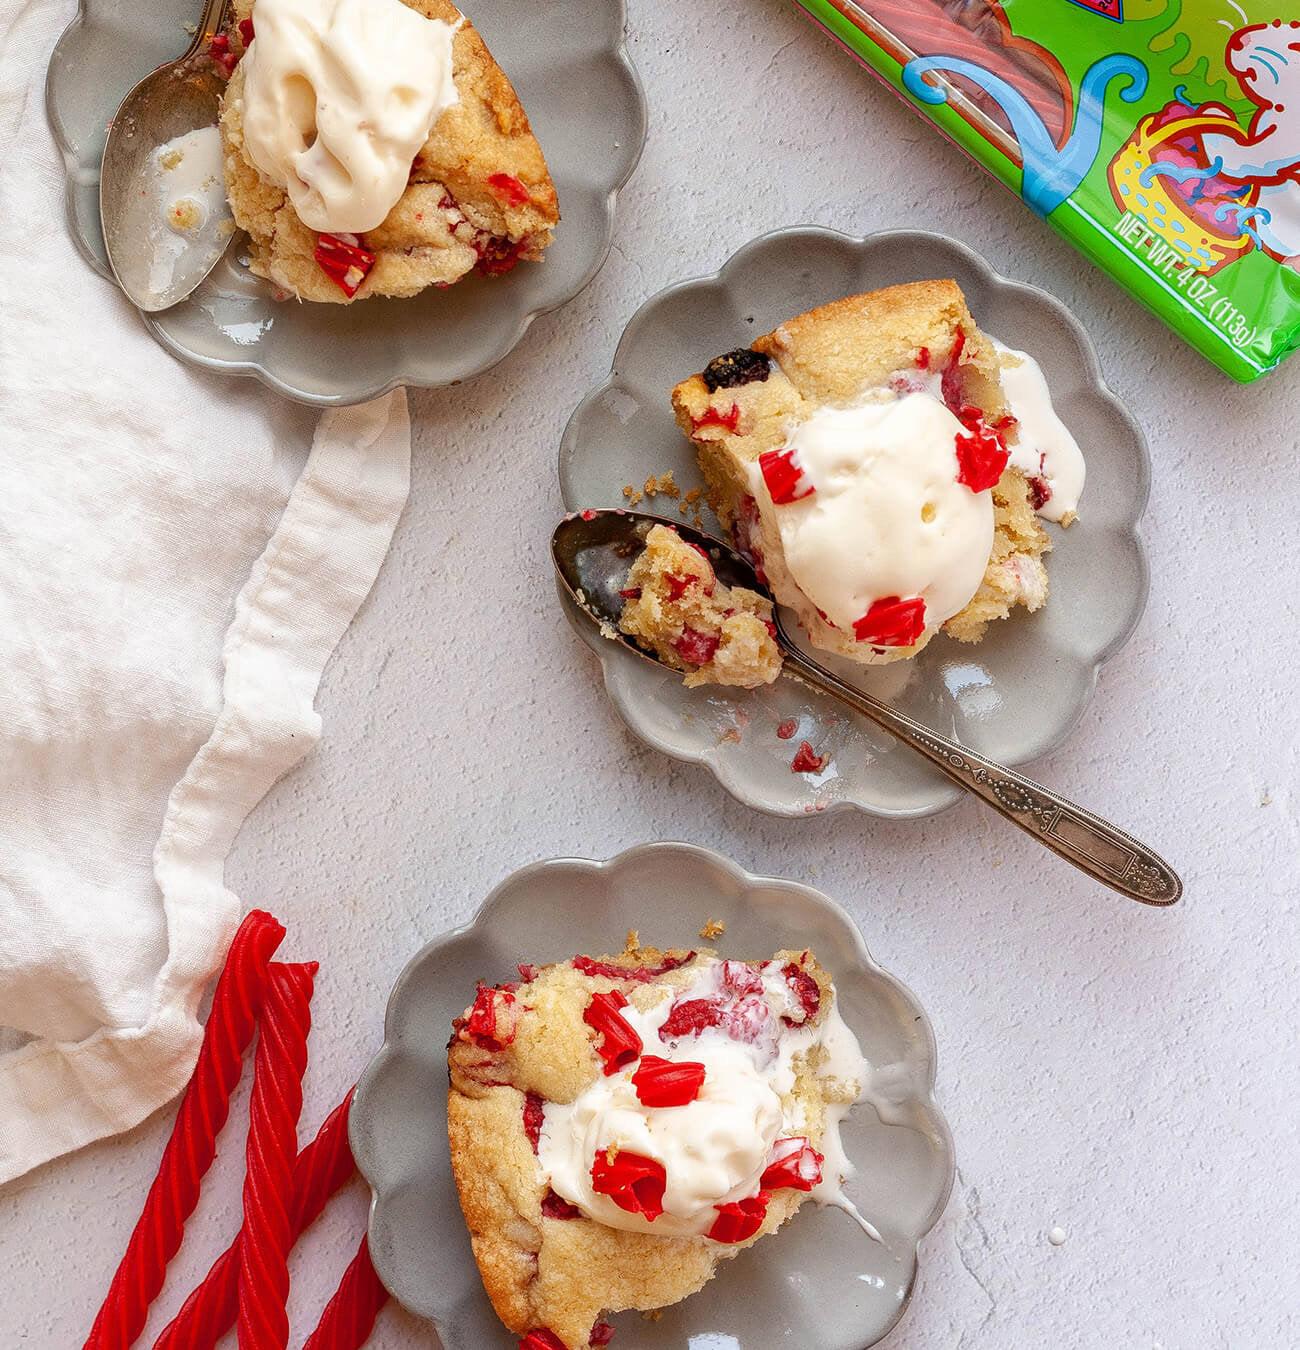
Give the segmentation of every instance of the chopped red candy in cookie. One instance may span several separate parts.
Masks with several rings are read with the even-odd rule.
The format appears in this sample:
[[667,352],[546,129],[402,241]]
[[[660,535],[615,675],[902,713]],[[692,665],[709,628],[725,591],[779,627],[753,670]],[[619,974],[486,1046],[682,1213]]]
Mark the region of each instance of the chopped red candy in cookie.
[[706,1235],[713,1240],[722,1243],[735,1243],[743,1241],[755,1235],[764,1222],[771,1197],[767,1191],[760,1191],[756,1196],[717,1206],[718,1216]]
[[760,1188],[767,1190],[776,1190],[788,1187],[808,1192],[822,1181],[823,1155],[812,1148],[806,1137],[786,1137],[777,1140],[774,1146],[772,1160],[760,1178]]
[[639,1057],[642,1047],[642,1039],[620,1014],[619,1009],[629,1006],[627,997],[616,991],[592,993],[590,1002],[583,1014],[583,1020],[598,1033],[601,1042],[595,1047],[604,1064],[604,1073],[609,1076]]
[[357,235],[344,236],[324,233],[319,236],[314,254],[315,260],[322,270],[350,297],[354,296],[375,264],[375,254],[362,247]]
[[706,1076],[705,1064],[696,1062],[675,1062],[651,1055],[643,1055],[632,1080],[639,1101],[645,1106],[659,1108],[685,1106],[697,1098]]

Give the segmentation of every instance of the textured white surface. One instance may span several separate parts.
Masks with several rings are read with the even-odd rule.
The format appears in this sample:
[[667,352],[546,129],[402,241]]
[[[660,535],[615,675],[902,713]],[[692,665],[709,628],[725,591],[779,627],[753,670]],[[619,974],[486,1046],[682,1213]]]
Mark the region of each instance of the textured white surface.
[[[416,395],[412,499],[379,584],[328,668],[318,701],[327,737],[255,812],[234,850],[228,883],[290,924],[287,954],[322,959],[304,1122],[312,1130],[378,1046],[385,993],[422,940],[469,915],[495,883],[523,862],[565,852],[601,857],[653,837],[714,845],[748,868],[811,881],[851,908],[877,960],[910,984],[932,1017],[940,1049],[939,1092],[955,1133],[961,1174],[947,1215],[925,1245],[918,1293],[889,1350],[1037,1350],[1041,1347],[1286,1350],[1300,1342],[1297,991],[1300,734],[1292,685],[1297,661],[1295,490],[1300,362],[1251,389],[1222,378],[779,0],[721,0],[706,15],[685,0],[632,0],[631,45],[650,97],[650,142],[621,205],[611,260],[584,296],[539,323],[499,369],[457,390]],[[1156,485],[1145,528],[1153,565],[1150,609],[1128,647],[1103,671],[1096,699],[1071,739],[1033,772],[1147,838],[1182,869],[1188,896],[1173,913],[1150,912],[1099,890],[972,803],[922,823],[890,825],[850,815],[790,822],[757,816],[727,799],[705,770],[677,765],[631,740],[595,681],[595,665],[557,610],[544,546],[559,508],[553,461],[568,412],[605,371],[626,318],[659,286],[712,270],[754,233],[805,221],[857,232],[897,225],[944,229],[977,248],[1001,271],[1056,292],[1094,335],[1108,382],[1130,403],[1150,438]],[[0,1345],[62,1350],[82,1341],[156,1165],[171,1110],[132,1133],[36,1172],[0,1194]],[[295,1255],[292,1309],[299,1344],[350,1255],[365,1207],[355,1186]],[[162,1306],[168,1314],[237,1224],[241,1137],[233,1127]],[[381,1350],[435,1343],[420,1323],[386,1309],[372,1343]]]

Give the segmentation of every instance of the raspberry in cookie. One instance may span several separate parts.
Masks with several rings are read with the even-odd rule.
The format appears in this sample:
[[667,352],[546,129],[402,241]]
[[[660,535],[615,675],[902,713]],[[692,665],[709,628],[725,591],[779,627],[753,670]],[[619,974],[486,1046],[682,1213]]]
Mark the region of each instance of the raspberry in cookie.
[[680,536],[671,526],[655,525],[646,536],[646,546],[629,571],[619,626],[671,668],[685,672],[685,684],[689,687],[712,683],[753,688],[774,681],[781,671],[781,654],[776,644],[771,602],[750,589],[726,587],[717,577],[707,556]]
[[220,117],[226,185],[236,223],[250,234],[251,270],[299,299],[343,303],[373,295],[410,296],[431,285],[448,286],[472,271],[493,276],[540,257],[558,221],[555,190],[539,146],[512,86],[469,21],[446,0],[235,0],[224,50],[233,66]]
[[[1082,486],[1082,456],[1053,412],[1038,368],[1023,355],[1000,347],[979,329],[954,281],[909,283],[836,301],[787,321],[746,348],[727,353],[672,390],[676,419],[693,442],[719,519],[783,604],[793,608],[815,646],[870,664],[913,656],[942,628],[963,641],[978,641],[993,618],[1006,617],[1015,605],[1036,610],[1048,595],[1043,556],[1052,546],[1035,513],[1069,524]],[[1021,402],[1030,403],[1035,433],[1022,444]],[[1015,374],[1018,402],[1009,403],[1003,371]]]
[[632,936],[624,954],[520,968],[521,982],[480,991],[455,1025],[450,1047],[449,1135],[454,1174],[480,1273],[496,1311],[524,1347],[573,1350],[607,1340],[604,1312],[664,1308],[701,1289],[721,1262],[780,1227],[807,1198],[849,1207],[838,1186],[850,1169],[839,1144],[839,1120],[865,1088],[867,1065],[837,1010],[832,979],[810,952],[782,952],[766,962],[722,960],[708,952],[641,948]]

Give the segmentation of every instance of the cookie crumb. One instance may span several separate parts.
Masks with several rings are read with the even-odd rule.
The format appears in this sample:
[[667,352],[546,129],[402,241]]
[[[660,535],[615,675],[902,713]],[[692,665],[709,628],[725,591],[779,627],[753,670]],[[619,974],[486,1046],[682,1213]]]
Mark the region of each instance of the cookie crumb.
[[719,919],[708,918],[698,934],[701,938],[707,940],[713,940],[721,936],[725,931],[725,922]]
[[642,949],[639,939],[639,930],[634,928],[629,930],[625,943],[625,950],[628,954],[635,955],[639,954]]
[[674,500],[681,496],[681,492],[674,480],[674,474],[673,470],[669,470],[658,476],[652,475],[648,477],[643,486],[645,496],[652,497],[658,495],[664,495]]
[[643,499],[643,493],[631,484],[623,486],[622,493],[630,505],[635,506],[639,504]]
[[663,1309],[643,1310],[640,1315],[643,1320],[658,1322],[663,1316]]

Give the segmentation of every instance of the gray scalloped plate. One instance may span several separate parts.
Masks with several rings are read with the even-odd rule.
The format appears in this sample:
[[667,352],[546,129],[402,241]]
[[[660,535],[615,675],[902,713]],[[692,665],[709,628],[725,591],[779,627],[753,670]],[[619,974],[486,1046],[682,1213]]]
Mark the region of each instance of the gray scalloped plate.
[[896,1324],[911,1294],[917,1269],[917,1244],[940,1217],[952,1187],[954,1164],[951,1136],[933,1095],[936,1048],[928,1021],[908,989],[873,963],[850,915],[821,893],[794,882],[753,876],[714,852],[688,844],[656,843],[633,849],[606,862],[562,858],[525,867],[499,885],[470,924],[431,942],[405,967],[389,999],[383,1047],[360,1079],[349,1119],[353,1151],[373,1193],[369,1232],[373,1261],[384,1283],[403,1305],[436,1324],[444,1350],[513,1350],[518,1341],[498,1323],[480,1281],[458,1203],[446,1147],[446,1048],[452,1020],[469,1003],[478,978],[498,982],[514,977],[515,962],[563,960],[577,952],[620,951],[630,927],[658,946],[699,946],[698,931],[709,917],[725,921],[726,933],[715,945],[726,954],[751,957],[790,947],[811,946],[835,977],[841,1010],[873,1068],[870,1096],[845,1119],[844,1143],[859,1169],[846,1191],[886,1240],[877,1245],[840,1211],[805,1205],[786,1228],[730,1261],[704,1290],[649,1323],[632,1312],[614,1316],[615,1342],[633,1350],[772,1350],[794,1344],[826,1350],[866,1350]]
[[[405,300],[373,299],[350,306],[275,302],[270,287],[239,265],[240,239],[235,238],[222,261],[189,300],[161,313],[141,316],[156,339],[180,358],[206,368],[255,377],[297,401],[325,407],[362,402],[397,386],[440,387],[476,376],[506,357],[536,317],[569,302],[596,275],[610,248],[616,193],[634,169],[645,138],[646,103],[625,47],[625,11],[622,0],[553,0],[522,7],[509,0],[472,0],[469,15],[512,80],[545,152],[559,196],[562,221],[543,263],[522,265],[503,278],[475,278]],[[82,0],[80,12],[62,36],[51,57],[46,86],[48,119],[67,166],[67,216],[72,237],[91,268],[110,280],[99,222],[98,178],[107,125],[126,91],[149,70],[181,53],[189,39],[182,26],[197,19],[198,0]]]
[[[1041,611],[994,624],[982,643],[969,646],[940,635],[914,660],[871,669],[814,652],[841,677],[987,756],[1012,765],[1035,759],[1064,741],[1092,696],[1100,666],[1121,648],[1142,615],[1147,595],[1147,562],[1137,528],[1149,490],[1149,463],[1142,431],[1102,380],[1095,350],[1082,328],[1060,302],[1037,288],[1004,278],[964,244],[924,231],[887,231],[859,239],[814,226],[771,232],[742,247],[717,273],[668,288],[646,302],[630,321],[616,350],[611,376],[577,407],[562,438],[558,476],[567,509],[626,506],[622,488],[671,469],[683,491],[702,482],[690,445],[675,424],[669,400],[671,387],[725,350],[741,346],[793,315],[832,299],[909,280],[952,277],[961,285],[982,328],[1041,361],[1060,413],[1086,451],[1089,475],[1077,522],[1066,531],[1048,525],[1056,547],[1048,562],[1052,596]],[[567,601],[568,618],[602,662],[606,690],[622,718],[639,738],[677,759],[705,764],[737,800],[766,812],[791,817],[850,806],[875,815],[903,818],[931,815],[963,797],[960,789],[871,723],[790,678],[753,692],[684,687],[678,678],[605,638]],[[802,738],[832,759],[820,775],[793,774],[790,759]],[[639,508],[670,515],[675,505],[659,496]],[[778,739],[776,728],[791,719],[798,724],[793,739]],[[717,521],[706,511],[703,528],[718,533]]]

